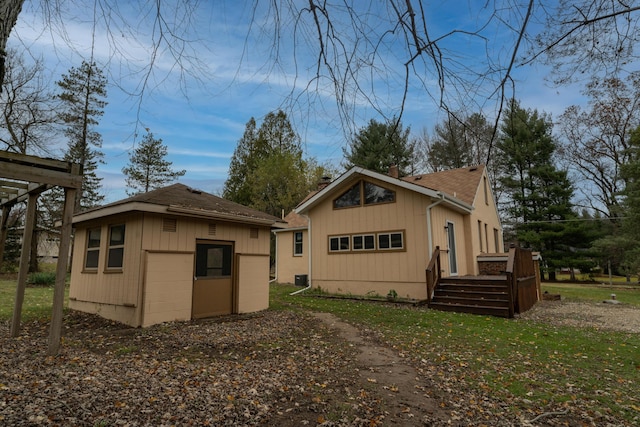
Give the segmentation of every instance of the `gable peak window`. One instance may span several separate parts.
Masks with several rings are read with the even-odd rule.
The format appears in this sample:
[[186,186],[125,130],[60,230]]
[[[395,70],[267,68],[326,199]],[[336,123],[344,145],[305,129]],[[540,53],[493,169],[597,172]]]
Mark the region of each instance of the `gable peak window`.
[[385,203],[390,203],[395,202],[396,193],[394,191],[365,180],[361,180],[355,184],[333,201],[333,208],[344,208]]

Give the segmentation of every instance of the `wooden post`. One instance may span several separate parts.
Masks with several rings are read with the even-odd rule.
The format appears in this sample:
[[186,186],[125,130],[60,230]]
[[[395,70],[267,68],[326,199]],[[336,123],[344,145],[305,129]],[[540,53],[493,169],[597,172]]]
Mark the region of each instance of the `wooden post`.
[[74,210],[76,192],[76,188],[65,188],[65,199],[61,231],[61,236],[58,259],[56,270],[56,279],[54,291],[53,305],[48,348],[48,355],[57,355],[60,347],[63,313],[65,285],[69,254],[72,226],[72,218]]
[[8,218],[11,210],[11,206],[3,205],[2,210],[0,221],[0,268],[3,264],[4,253],[5,247],[5,243],[7,238],[8,230],[7,226],[8,222]]
[[36,207],[38,195],[37,193],[29,193],[28,200],[26,219],[23,235],[21,253],[19,270],[13,314],[10,332],[10,337],[16,337],[19,335],[21,319],[21,312],[23,303],[29,264],[29,259],[31,251],[31,241],[34,227]]

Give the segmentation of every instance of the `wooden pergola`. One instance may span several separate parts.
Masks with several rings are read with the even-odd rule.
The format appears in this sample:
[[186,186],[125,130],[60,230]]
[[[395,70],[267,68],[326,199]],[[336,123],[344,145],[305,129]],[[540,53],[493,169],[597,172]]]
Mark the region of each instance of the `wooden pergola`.
[[17,337],[20,331],[22,306],[24,298],[29,262],[31,241],[34,228],[37,198],[44,191],[55,186],[63,187],[65,196],[55,283],[52,313],[48,346],[48,355],[58,355],[61,338],[65,283],[67,270],[72,226],[72,218],[76,193],[82,187],[82,168],[80,164],[7,152],[0,152],[0,201],[1,215],[0,222],[0,262],[2,261],[7,234],[7,221],[11,210],[16,204],[27,201],[27,210],[22,243],[15,302],[10,331],[11,337]]

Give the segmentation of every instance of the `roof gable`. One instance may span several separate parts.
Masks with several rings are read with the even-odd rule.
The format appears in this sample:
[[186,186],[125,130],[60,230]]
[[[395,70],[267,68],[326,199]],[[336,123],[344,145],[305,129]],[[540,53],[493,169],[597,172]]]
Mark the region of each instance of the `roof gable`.
[[135,211],[145,211],[165,213],[172,213],[176,215],[193,216],[202,216],[237,221],[241,221],[270,224],[281,222],[279,218],[199,190],[194,189],[179,183],[117,201],[100,207],[81,212],[75,215],[73,222],[76,223],[124,212]]
[[[442,199],[452,207],[457,210],[465,212],[470,212],[473,208],[473,197],[470,202],[461,198],[455,191],[451,193],[442,189],[434,188],[428,185],[419,184],[422,179],[397,178],[382,174],[359,167],[352,167],[326,187],[307,198],[295,209],[296,214],[304,213],[314,206],[327,198],[337,196],[336,188],[340,188],[343,183],[354,181],[357,178],[372,178],[394,186],[404,188],[424,195],[433,199]],[[479,182],[475,181],[475,191]],[[471,188],[470,183],[465,184]]]
[[427,188],[446,193],[470,205],[473,205],[476,195],[484,174],[485,165],[475,166],[442,171],[434,173],[401,178],[403,180]]

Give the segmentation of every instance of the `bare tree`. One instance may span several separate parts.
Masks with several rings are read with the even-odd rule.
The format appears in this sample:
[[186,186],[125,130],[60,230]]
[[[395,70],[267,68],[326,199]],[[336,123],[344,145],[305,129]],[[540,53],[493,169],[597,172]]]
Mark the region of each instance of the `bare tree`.
[[[379,118],[402,120],[407,103],[433,103],[446,111],[476,110],[492,118],[495,134],[505,100],[514,97],[515,84],[514,71],[518,66],[539,60],[541,56],[558,65],[557,70],[619,70],[635,58],[633,49],[637,34],[637,13],[640,6],[612,0],[562,0],[558,3],[545,0],[497,0],[456,4],[457,12],[466,17],[451,25],[433,21],[436,5],[420,0],[387,0],[383,2],[365,2],[349,0],[271,0],[252,4],[243,18],[249,29],[238,75],[248,61],[263,60],[263,68],[256,70],[255,62],[250,64],[256,75],[285,77],[293,85],[287,104],[289,111],[303,111],[306,105],[309,116],[325,107],[326,95],[335,99],[344,131],[355,133],[361,120],[359,108],[369,106]],[[111,64],[104,64],[111,70],[118,70],[119,75],[108,75],[109,80],[117,84],[123,76],[135,76],[138,82],[133,89],[122,87],[139,105],[149,90],[166,82],[174,72],[179,76],[174,83],[186,94],[189,76],[203,84],[214,75],[206,66],[206,53],[219,42],[218,33],[207,28],[207,15],[231,15],[226,3],[151,0],[140,2],[117,2],[113,0],[44,0],[30,5],[45,17],[47,24],[43,37],[50,33],[70,46],[74,43],[65,26],[86,11],[92,11],[94,28],[106,31]],[[3,24],[3,45],[24,0],[0,0],[1,10],[12,12]],[[132,44],[149,54],[145,59],[132,56],[129,50]],[[543,32],[532,26],[533,22],[545,25]]]
[[588,85],[586,93],[590,98],[588,110],[575,105],[568,108],[560,118],[560,128],[566,140],[564,151],[575,175],[584,185],[577,186],[583,197],[585,204],[614,220],[620,215],[621,193],[625,186],[620,171],[621,165],[627,163],[629,154],[629,139],[632,131],[640,125],[640,73],[632,73],[626,81],[615,78],[594,81]]
[[0,139],[1,149],[24,154],[48,154],[48,148],[47,144],[51,139],[51,134],[55,120],[52,101],[53,96],[49,91],[46,83],[43,78],[43,66],[41,61],[37,61],[29,67],[25,62],[24,57],[14,50],[10,50],[7,57],[4,89],[0,95],[0,107],[2,114],[0,121]]
[[530,63],[541,58],[552,67],[552,76],[556,84],[562,84],[579,80],[591,79],[593,75],[606,76],[619,76],[636,67],[632,64],[640,59],[636,50],[636,44],[640,35],[640,5],[635,1],[599,0],[559,0],[557,4],[541,2],[540,13],[544,23],[544,30],[534,37],[534,48],[525,62]]

